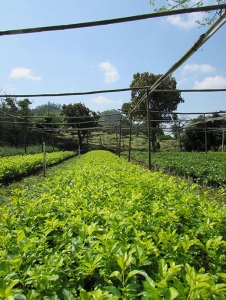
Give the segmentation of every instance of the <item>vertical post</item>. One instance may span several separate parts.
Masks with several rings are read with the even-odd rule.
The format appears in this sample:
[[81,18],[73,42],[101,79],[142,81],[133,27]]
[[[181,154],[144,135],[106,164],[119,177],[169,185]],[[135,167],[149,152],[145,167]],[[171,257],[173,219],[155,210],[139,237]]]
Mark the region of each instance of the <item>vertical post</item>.
[[80,143],[78,148],[79,158],[80,156]]
[[131,143],[132,129],[132,117],[130,114],[130,125],[129,140],[129,147],[128,158],[128,162],[130,162],[131,147]]
[[45,146],[45,142],[43,142],[43,176],[46,177],[46,153]]
[[181,126],[180,128],[180,122],[177,124],[179,124],[178,129],[178,135],[179,141],[179,145],[180,153],[182,151],[181,138],[181,134],[180,130]]
[[121,120],[120,118],[119,131],[119,141],[118,154],[119,158],[120,157],[121,147],[121,134],[122,136],[121,127]]
[[[5,120],[6,122],[5,117],[5,110],[2,112],[4,113],[3,116],[4,114],[3,125],[3,138],[4,144],[6,142],[5,137],[6,137],[5,130]],[[3,108],[5,109],[5,107]]]
[[205,152],[207,155],[207,135],[206,124],[205,113],[204,115],[205,129]]
[[117,125],[115,126],[116,130],[116,153],[118,153],[118,138],[117,129]]
[[24,144],[25,149],[24,147],[25,153],[26,155],[27,153],[27,115],[25,118],[25,133],[24,140],[25,146]]
[[88,142],[89,130],[87,132],[87,152],[89,150],[88,147]]
[[[42,152],[44,152],[43,148],[44,140],[44,128],[42,128]],[[42,127],[43,125],[43,118],[42,120]]]
[[224,128],[222,131],[222,152],[224,152]]
[[52,126],[52,150],[54,153],[54,141],[53,128],[53,124]]
[[[151,150],[150,135],[151,135],[150,128],[150,112],[149,103],[148,92],[148,88],[146,91],[146,95],[147,111],[147,125],[148,141],[148,169],[151,170]],[[146,84],[147,86],[147,81]]]

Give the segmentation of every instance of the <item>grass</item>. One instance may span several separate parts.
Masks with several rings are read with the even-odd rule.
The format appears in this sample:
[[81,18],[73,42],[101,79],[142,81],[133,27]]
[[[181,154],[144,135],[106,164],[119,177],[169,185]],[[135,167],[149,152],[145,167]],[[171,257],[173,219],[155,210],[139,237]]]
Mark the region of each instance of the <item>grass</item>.
[[[103,147],[107,149],[109,149],[116,150],[117,146],[116,134],[114,133],[108,134],[110,133],[104,132],[92,132],[89,136],[88,141],[89,147],[92,148],[92,145],[99,146],[100,148]],[[148,146],[147,143],[147,137],[143,134],[137,135],[133,134],[131,137],[131,150],[147,151]],[[169,152],[179,151],[179,145],[178,141],[174,140],[175,139],[169,140],[160,140],[160,142],[157,138],[157,140],[160,144],[160,151],[171,151]],[[129,135],[125,136],[122,136],[121,143],[121,151],[125,151],[128,150],[129,146]]]

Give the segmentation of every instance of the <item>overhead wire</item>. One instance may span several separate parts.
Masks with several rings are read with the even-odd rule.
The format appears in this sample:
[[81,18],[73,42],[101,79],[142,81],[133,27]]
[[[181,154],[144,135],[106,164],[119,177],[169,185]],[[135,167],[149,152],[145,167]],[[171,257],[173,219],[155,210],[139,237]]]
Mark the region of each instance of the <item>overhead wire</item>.
[[[52,97],[73,96],[80,96],[93,94],[110,93],[121,92],[135,90],[146,90],[150,88],[150,86],[142,86],[140,87],[133,87],[117,89],[103,90],[99,90],[83,92],[77,92],[61,93],[57,93],[37,94],[0,94],[0,97],[12,97],[16,98],[41,97]],[[158,90],[153,90],[152,92],[156,93],[157,92],[168,92],[172,93],[177,92],[224,92],[226,91],[226,89],[179,89],[173,90],[165,89],[162,89]]]
[[12,35],[21,34],[25,34],[41,32],[54,31],[73,29],[84,28],[90,27],[107,25],[135,21],[154,18],[167,16],[180,14],[184,14],[203,11],[218,10],[226,9],[226,4],[222,4],[218,5],[214,5],[182,9],[165,11],[152,13],[148,14],[138,15],[126,17],[112,19],[95,21],[79,23],[74,24],[60,25],[50,26],[31,28],[20,29],[0,31],[0,36]]

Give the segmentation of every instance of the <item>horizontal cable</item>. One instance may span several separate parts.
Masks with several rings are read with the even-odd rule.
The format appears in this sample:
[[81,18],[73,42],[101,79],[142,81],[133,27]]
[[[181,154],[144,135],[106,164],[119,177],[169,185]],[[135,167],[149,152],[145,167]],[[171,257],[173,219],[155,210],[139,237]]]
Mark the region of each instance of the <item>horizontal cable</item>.
[[[143,90],[148,89],[151,87],[149,86],[144,86],[142,87],[134,87],[118,89],[102,90],[91,91],[85,92],[79,92],[63,93],[59,93],[31,94],[0,94],[0,97],[10,97],[19,98],[38,97],[52,97],[73,96],[78,96],[94,94],[107,93],[111,93],[128,91],[135,90]],[[185,92],[183,93],[192,92],[225,92],[226,90],[226,89],[175,89],[177,90],[164,89],[156,90],[158,89],[152,91],[152,93],[161,92],[173,93],[180,92]]]
[[[184,112],[168,111],[165,113],[169,114],[193,114],[191,115],[196,114],[207,114],[222,113],[226,113],[226,110],[219,110],[221,111],[207,112]],[[150,113],[164,113],[166,112],[164,111],[156,111],[150,110]],[[146,110],[136,110],[136,112],[146,112]],[[124,110],[122,111],[128,112],[131,110]]]
[[63,25],[59,25],[42,27],[31,28],[19,29],[12,30],[0,31],[0,36],[10,35],[23,34],[42,32],[63,30],[83,28],[98,26],[108,25],[113,24],[122,23],[141,20],[154,18],[167,16],[197,12],[211,11],[216,10],[221,10],[226,8],[226,7],[225,3],[221,5],[214,5],[201,7],[182,9],[171,11],[158,12],[149,14],[138,15],[134,16],[118,18],[105,20],[96,21],[80,23]]

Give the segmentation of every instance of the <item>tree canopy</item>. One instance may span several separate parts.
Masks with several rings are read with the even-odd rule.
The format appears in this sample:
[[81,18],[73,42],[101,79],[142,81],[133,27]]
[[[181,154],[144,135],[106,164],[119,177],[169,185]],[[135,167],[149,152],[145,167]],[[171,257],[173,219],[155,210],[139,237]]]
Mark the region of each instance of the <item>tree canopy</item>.
[[61,111],[62,106],[60,105],[62,104],[58,104],[49,102],[46,104],[45,104],[37,106],[33,109],[32,108],[32,113],[35,115],[45,115],[51,113],[55,115],[59,115]]
[[8,97],[4,99],[0,99],[0,115],[1,119],[0,130],[0,144],[4,145],[17,146],[21,146],[24,142],[25,138],[27,135],[27,127],[30,125],[26,118],[32,115],[30,107],[31,102],[27,98],[19,101],[15,98]]
[[[156,133],[159,129],[161,122],[173,120],[177,116],[172,111],[176,110],[179,103],[184,102],[179,91],[177,92],[155,92],[148,95],[149,106],[150,110],[150,121],[152,141],[152,148],[155,153],[156,147]],[[151,86],[162,76],[161,74],[155,75],[152,73],[144,72],[146,73],[137,73],[133,75],[133,79],[130,87],[134,87]],[[122,104],[122,112],[127,115],[129,114],[132,109],[136,107],[139,102],[145,95],[146,91],[138,89],[133,89],[131,92],[131,98],[130,102]],[[133,120],[147,120],[147,108],[146,102],[144,99],[139,105],[136,109],[132,114]],[[174,77],[169,76],[158,86],[157,90],[167,90],[176,90],[177,83]]]
[[86,107],[84,104],[80,103],[75,103],[73,104],[63,105],[62,108],[62,116],[65,116],[65,124],[74,129],[77,129],[77,131],[79,142],[80,147],[82,147],[82,142],[84,138],[88,133],[88,128],[90,128],[98,126],[99,115],[95,112]]
[[207,146],[207,150],[212,150],[217,151],[222,144],[222,137],[223,131],[226,126],[225,116],[219,114],[219,113],[215,113],[210,116],[205,116],[201,115],[198,117],[192,120],[191,124],[184,131],[181,138],[181,142],[182,146],[185,151],[204,151]]
[[110,109],[112,110],[106,110],[100,113],[100,120],[99,118],[100,125],[105,126],[114,126],[118,123],[116,122],[119,121],[123,118],[123,116],[119,111],[115,109]]

